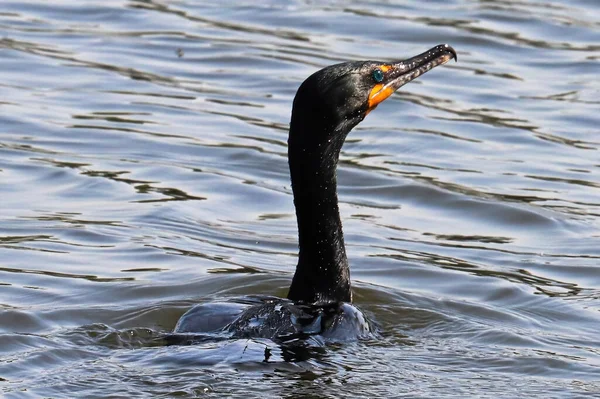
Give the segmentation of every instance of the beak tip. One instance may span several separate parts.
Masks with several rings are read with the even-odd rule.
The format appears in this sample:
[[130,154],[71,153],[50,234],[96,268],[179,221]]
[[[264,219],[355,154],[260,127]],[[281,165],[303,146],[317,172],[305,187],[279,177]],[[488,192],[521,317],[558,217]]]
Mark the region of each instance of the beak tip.
[[453,47],[448,44],[444,44],[439,47],[443,47],[443,49],[451,53],[452,57],[452,59],[453,57],[456,63],[458,60],[457,52],[455,51]]

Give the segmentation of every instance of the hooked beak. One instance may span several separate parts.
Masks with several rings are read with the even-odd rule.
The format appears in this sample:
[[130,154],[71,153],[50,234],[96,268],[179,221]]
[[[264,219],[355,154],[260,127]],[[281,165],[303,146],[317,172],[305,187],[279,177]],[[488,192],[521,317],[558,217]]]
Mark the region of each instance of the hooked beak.
[[374,109],[380,103],[386,99],[398,89],[402,86],[437,66],[442,65],[446,63],[453,58],[457,61],[457,54],[455,50],[447,44],[440,44],[423,53],[403,61],[394,62],[387,64],[383,64],[380,68],[384,75],[382,82],[375,85],[372,89],[369,95],[367,113]]

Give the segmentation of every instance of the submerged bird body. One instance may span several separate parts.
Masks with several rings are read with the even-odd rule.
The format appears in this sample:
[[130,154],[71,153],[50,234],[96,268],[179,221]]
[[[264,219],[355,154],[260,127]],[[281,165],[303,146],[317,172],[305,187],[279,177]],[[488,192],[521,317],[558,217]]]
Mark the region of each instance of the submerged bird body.
[[456,53],[449,45],[439,45],[426,52],[404,61],[390,62],[365,61],[336,64],[320,70],[305,80],[297,91],[293,104],[288,143],[288,156],[299,234],[299,259],[287,299],[266,297],[256,303],[227,303],[198,305],[182,316],[175,329],[175,333],[200,333],[220,331],[229,333],[233,337],[257,337],[285,340],[315,334],[335,340],[355,339],[368,335],[371,328],[362,313],[350,303],[352,299],[349,269],[338,206],[336,172],[340,151],[347,135],[371,111],[400,87],[436,66],[456,58]]
[[324,340],[345,341],[369,336],[372,329],[362,312],[351,304],[344,302],[332,302],[319,305],[302,303],[276,297],[261,296],[236,298],[236,302],[213,302],[195,306],[180,318],[175,329],[175,333],[188,335],[175,340],[171,336],[171,342],[192,343],[211,338],[206,334],[217,333],[222,334],[227,338],[268,338],[282,343],[295,341],[315,335],[321,336]]

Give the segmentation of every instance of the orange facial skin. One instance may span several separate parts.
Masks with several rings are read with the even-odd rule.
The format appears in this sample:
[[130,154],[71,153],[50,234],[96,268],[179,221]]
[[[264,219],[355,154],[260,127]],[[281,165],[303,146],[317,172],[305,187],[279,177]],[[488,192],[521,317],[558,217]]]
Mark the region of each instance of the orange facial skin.
[[368,104],[368,110],[370,111],[376,107],[380,103],[386,99],[390,96],[395,92],[395,88],[389,86],[387,87],[380,83],[375,85],[371,91],[369,95]]
[[[384,83],[377,83],[372,89],[369,95],[368,100],[368,107],[367,114],[377,106],[381,102],[388,98],[396,90],[391,87],[384,87]],[[390,71],[394,66],[384,64],[378,67],[384,74]]]

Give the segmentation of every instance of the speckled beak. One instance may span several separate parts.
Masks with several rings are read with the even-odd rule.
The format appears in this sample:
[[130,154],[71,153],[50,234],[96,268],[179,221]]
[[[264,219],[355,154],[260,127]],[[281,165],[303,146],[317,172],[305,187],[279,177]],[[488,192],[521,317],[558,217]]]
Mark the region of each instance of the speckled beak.
[[402,86],[437,66],[444,64],[453,58],[457,61],[457,54],[455,50],[447,44],[440,44],[423,53],[406,60],[381,65],[380,68],[384,75],[382,82],[375,85],[370,92],[368,102],[368,111],[370,111],[387,98]]

